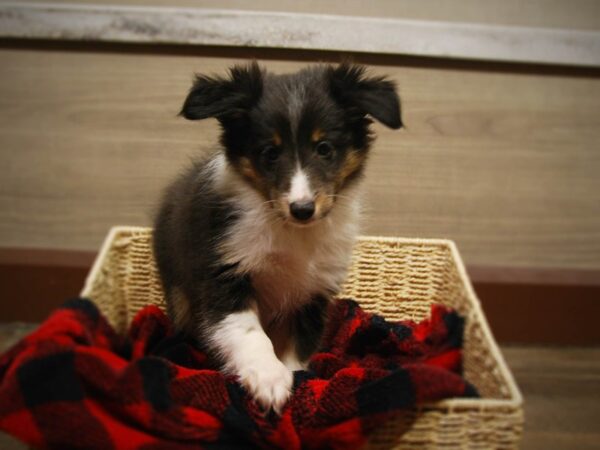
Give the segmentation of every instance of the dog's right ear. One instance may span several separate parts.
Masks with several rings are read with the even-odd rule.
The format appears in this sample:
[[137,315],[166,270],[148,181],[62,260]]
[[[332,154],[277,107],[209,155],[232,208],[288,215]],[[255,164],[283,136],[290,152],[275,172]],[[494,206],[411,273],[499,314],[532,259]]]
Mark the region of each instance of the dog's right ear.
[[197,75],[194,83],[179,114],[190,120],[197,120],[214,117],[222,121],[231,118],[242,116],[256,103],[262,94],[263,82],[263,74],[261,69],[255,61],[247,66],[235,66],[230,69],[229,78],[215,77],[210,77],[202,75]]

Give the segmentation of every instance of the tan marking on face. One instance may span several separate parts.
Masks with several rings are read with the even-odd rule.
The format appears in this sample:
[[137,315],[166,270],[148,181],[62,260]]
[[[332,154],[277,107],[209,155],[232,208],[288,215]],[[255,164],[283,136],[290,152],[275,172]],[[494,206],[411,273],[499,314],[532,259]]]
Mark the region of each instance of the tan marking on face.
[[281,146],[282,142],[281,135],[280,137],[279,133],[275,132],[273,135],[272,140],[274,145],[277,146]]
[[325,137],[325,132],[322,130],[318,128],[317,128],[312,132],[311,139],[313,143],[315,143],[321,140]]
[[357,171],[361,167],[363,163],[365,158],[365,153],[361,154],[356,151],[352,150],[347,153],[347,154],[344,162],[342,166],[336,179],[338,186],[341,186],[347,178]]
[[333,199],[334,197],[330,195],[326,195],[325,193],[319,192],[315,197],[315,218],[321,218],[330,211],[333,205]]
[[251,162],[248,158],[242,157],[240,160],[240,168],[242,175],[249,179],[249,180],[254,181],[258,180],[259,177]]
[[268,190],[266,186],[264,178],[256,171],[251,161],[247,157],[242,157],[239,161],[239,171],[246,180],[259,192],[268,199]]

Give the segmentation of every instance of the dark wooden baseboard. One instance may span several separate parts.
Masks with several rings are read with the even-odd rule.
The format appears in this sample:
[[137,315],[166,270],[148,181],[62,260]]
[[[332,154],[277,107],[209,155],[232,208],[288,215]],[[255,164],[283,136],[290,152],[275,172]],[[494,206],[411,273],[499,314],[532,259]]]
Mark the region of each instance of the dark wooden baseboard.
[[486,315],[497,340],[502,343],[584,345],[600,345],[600,326],[597,320],[600,314],[600,286],[579,286],[575,285],[487,283],[474,282],[475,289],[482,303]]
[[38,322],[45,318],[52,310],[60,305],[66,300],[79,295],[88,272],[95,258],[95,253],[87,252],[53,250],[0,248],[0,322],[15,321]]
[[596,321],[600,310],[600,271],[583,270],[488,267],[469,267],[468,272],[497,340],[504,343],[579,345],[592,345],[600,343],[600,327]]
[[[600,272],[590,271],[556,270],[485,267],[469,267],[468,270],[494,334],[500,343],[572,345],[600,345],[600,327],[596,319],[600,314]],[[0,249],[0,321],[20,321],[37,322],[42,320],[54,309],[67,299],[78,295],[95,256],[94,252],[30,249],[5,249]]]

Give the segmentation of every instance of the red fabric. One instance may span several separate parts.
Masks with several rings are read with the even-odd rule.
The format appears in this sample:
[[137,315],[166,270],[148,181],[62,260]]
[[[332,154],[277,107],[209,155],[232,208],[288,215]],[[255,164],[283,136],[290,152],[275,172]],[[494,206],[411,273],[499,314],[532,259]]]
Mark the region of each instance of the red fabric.
[[262,448],[307,449],[319,448],[348,449],[359,447],[377,424],[399,412],[422,402],[457,396],[477,396],[475,389],[460,377],[463,319],[449,309],[434,305],[430,319],[422,322],[386,322],[383,318],[365,312],[352,300],[340,300],[335,303],[321,349],[311,360],[310,370],[295,372],[294,393],[280,417],[273,414],[264,416],[232,376],[226,377],[212,367],[206,355],[172,330],[170,322],[158,308],[149,305],[136,316],[126,338],[119,338],[91,302],[77,298],[54,313],[37,329],[0,358],[0,428],[35,447],[44,448],[121,449]]

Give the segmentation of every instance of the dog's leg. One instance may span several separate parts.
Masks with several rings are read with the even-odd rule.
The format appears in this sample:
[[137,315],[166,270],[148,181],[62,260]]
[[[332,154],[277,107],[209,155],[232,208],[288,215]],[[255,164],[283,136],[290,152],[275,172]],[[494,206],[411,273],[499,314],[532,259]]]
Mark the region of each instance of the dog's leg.
[[310,357],[318,348],[320,344],[326,321],[328,307],[330,302],[328,298],[319,295],[312,299],[313,300],[294,314],[290,338],[286,350],[282,357],[283,363],[291,370],[302,370],[306,368]]
[[213,347],[222,357],[225,363],[225,370],[238,376],[241,383],[259,404],[266,409],[273,408],[278,414],[290,396],[293,380],[290,370],[276,357],[272,343],[261,325],[255,304],[251,303],[250,307],[242,311],[231,313],[225,316],[219,323],[214,326],[211,341]]

